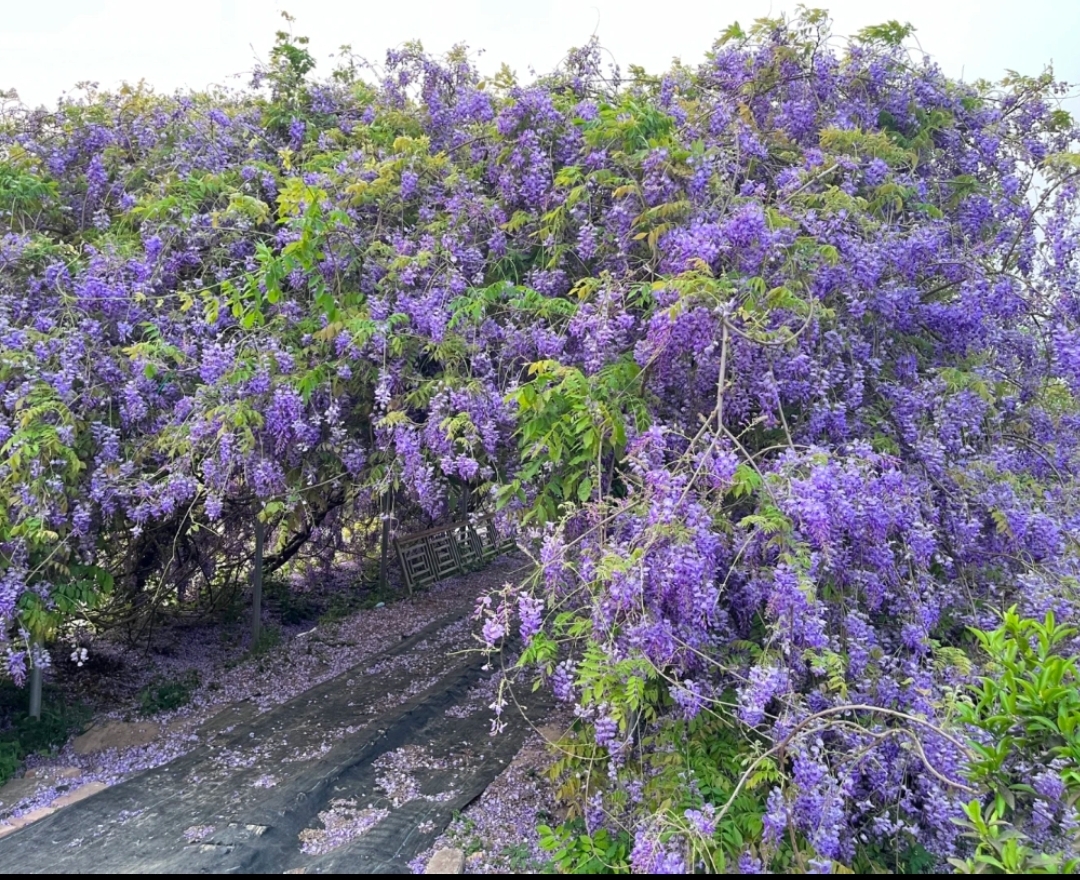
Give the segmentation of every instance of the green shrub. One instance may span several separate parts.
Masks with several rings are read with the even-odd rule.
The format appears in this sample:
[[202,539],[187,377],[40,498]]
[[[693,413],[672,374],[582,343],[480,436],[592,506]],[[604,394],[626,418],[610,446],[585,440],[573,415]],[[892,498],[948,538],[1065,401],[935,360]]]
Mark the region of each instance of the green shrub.
[[27,710],[28,692],[9,682],[0,684],[0,719],[6,726],[0,733],[0,785],[16,774],[25,757],[34,754],[50,754],[64,744],[72,733],[80,730],[90,718],[90,711],[83,703],[69,701],[53,687],[45,687],[41,717],[37,720],[30,717]]
[[275,610],[282,624],[287,625],[300,623],[315,618],[317,614],[317,609],[314,601],[306,595],[297,593],[290,589],[286,581],[274,578],[266,581],[264,585],[264,592],[268,605]]
[[[965,807],[966,818],[958,822],[976,847],[968,859],[949,859],[958,873],[1076,873],[1080,868],[1080,859],[1036,849],[1026,833],[1037,807],[1045,813],[1063,811],[1063,826],[1067,826],[1080,798],[1080,660],[1068,649],[1078,630],[1057,623],[1049,611],[1042,622],[1021,618],[1014,607],[1005,614],[1002,626],[992,631],[972,630],[990,660],[988,673],[974,690],[972,702],[962,708],[961,719],[981,732],[969,744],[975,756],[968,767],[968,780],[988,793],[982,798],[972,799]],[[1038,792],[1038,780],[1057,775],[1063,795],[1056,803]],[[1076,834],[1063,827],[1058,830],[1064,836]]]
[[11,741],[0,742],[0,784],[2,784],[12,777],[17,771],[21,763],[22,757],[21,751],[17,742]]

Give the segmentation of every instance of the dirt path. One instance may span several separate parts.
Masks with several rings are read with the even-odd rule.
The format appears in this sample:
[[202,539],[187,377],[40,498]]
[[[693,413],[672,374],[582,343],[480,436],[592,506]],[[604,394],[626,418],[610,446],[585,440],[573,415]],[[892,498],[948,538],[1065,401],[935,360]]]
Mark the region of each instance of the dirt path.
[[[517,714],[510,715],[504,733],[490,737],[493,673],[472,648],[471,602],[391,648],[261,714],[253,704],[227,709],[203,726],[200,744],[188,753],[73,804],[0,839],[0,871],[14,873],[403,873],[411,859],[430,846],[457,812],[475,799],[515,755],[531,725]],[[538,720],[549,708],[538,698],[530,701],[527,714]]]

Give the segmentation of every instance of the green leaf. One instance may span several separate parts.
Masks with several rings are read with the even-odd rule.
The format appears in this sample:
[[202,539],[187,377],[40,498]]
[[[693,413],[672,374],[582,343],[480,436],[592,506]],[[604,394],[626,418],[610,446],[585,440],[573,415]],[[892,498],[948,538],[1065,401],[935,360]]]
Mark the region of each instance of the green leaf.
[[592,493],[593,484],[590,478],[587,477],[578,485],[577,494],[579,501],[584,502],[588,501]]

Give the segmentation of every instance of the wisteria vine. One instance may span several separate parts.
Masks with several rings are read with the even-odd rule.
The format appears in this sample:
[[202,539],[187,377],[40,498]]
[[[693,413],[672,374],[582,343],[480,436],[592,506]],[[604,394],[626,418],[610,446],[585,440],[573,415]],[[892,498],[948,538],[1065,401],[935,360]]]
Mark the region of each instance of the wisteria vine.
[[[526,523],[539,574],[530,588],[488,598],[484,633],[493,644],[519,622],[524,666],[537,669],[580,720],[555,770],[590,839],[615,840],[612,865],[641,871],[917,869],[972,855],[970,801],[991,790],[971,777],[980,736],[970,694],[987,664],[970,629],[992,630],[1010,605],[1026,618],[1076,621],[1080,408],[1080,302],[1077,252],[1078,132],[1051,74],[966,86],[903,46],[911,30],[891,22],[838,43],[822,12],[728,29],[702,63],[654,75],[605,67],[595,42],[570,53],[559,71],[524,85],[507,72],[484,79],[461,48],[440,60],[409,44],[376,69],[353,59],[319,82],[305,41],[283,32],[247,91],[159,95],[144,87],[85,93],[46,111],[6,100],[0,120],[0,612],[9,674],[19,682],[52,642],[148,608],[197,606],[243,578],[255,518],[267,524],[270,571],[312,552],[331,565],[345,526],[379,515],[439,519],[464,497]],[[1036,849],[1075,858],[1077,815],[1061,760],[1018,751],[993,772],[1006,783],[1036,778],[1032,807],[1013,816]]]

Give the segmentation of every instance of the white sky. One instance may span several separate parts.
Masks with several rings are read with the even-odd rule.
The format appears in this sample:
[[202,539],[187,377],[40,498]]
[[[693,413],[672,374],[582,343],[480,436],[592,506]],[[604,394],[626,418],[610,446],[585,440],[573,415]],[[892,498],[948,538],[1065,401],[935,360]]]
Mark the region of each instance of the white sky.
[[[355,53],[381,63],[386,49],[419,38],[429,50],[441,51],[460,41],[481,50],[480,69],[495,70],[503,60],[525,78],[530,68],[546,72],[556,66],[569,47],[581,45],[594,31],[624,69],[633,62],[659,72],[676,56],[695,64],[723,29],[736,19],[745,27],[758,17],[795,9],[794,0],[717,0],[686,2],[655,0],[391,0],[101,0],[0,0],[0,89],[15,88],[26,103],[47,105],[82,80],[92,80],[107,88],[144,79],[159,91],[245,82],[230,75],[250,70],[256,54],[265,57],[277,30],[285,26],[278,13],[285,8],[297,18],[294,33],[311,37],[311,50],[321,60],[315,74],[328,74],[332,66],[327,57],[343,43],[351,44]],[[1051,61],[1059,78],[1080,83],[1080,0],[818,0],[834,15],[834,33],[847,35],[864,26],[894,19],[915,24],[917,41],[952,77],[997,79],[1009,68],[1036,75]]]

